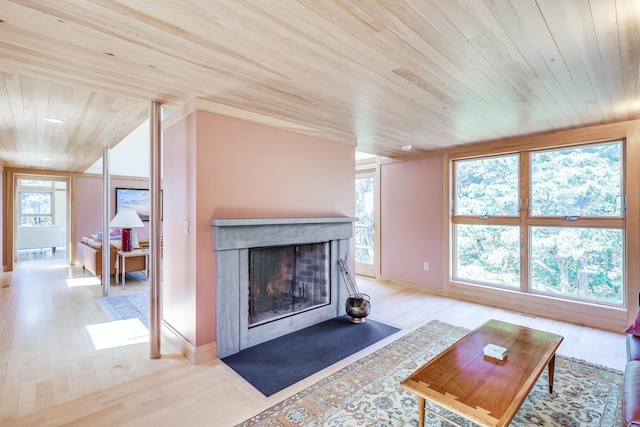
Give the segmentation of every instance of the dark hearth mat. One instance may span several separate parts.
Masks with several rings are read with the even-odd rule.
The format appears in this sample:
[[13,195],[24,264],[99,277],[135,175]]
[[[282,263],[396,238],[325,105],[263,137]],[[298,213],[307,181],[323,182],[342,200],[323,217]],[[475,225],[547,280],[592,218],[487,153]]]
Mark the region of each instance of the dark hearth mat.
[[365,323],[357,324],[351,323],[345,315],[312,326],[241,351],[221,360],[267,397],[351,355],[400,330],[368,318]]

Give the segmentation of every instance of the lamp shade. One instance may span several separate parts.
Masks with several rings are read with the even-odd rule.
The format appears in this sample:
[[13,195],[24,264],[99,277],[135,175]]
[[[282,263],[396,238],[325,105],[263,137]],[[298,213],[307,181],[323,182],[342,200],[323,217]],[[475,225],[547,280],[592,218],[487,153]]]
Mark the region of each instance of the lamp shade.
[[110,224],[111,227],[129,228],[144,227],[144,225],[141,220],[138,214],[134,210],[128,209],[121,209],[115,216],[112,220]]

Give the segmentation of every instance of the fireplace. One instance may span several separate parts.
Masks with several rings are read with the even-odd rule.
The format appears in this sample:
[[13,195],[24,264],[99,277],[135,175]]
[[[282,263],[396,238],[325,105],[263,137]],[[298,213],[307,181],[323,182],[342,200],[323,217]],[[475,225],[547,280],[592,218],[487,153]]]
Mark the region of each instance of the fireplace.
[[347,297],[347,288],[339,271],[338,259],[347,260],[350,252],[350,240],[352,236],[354,218],[344,217],[330,218],[243,219],[212,219],[216,257],[216,279],[217,343],[218,357],[225,357],[260,343],[344,314],[344,303]]
[[254,248],[249,248],[249,274],[248,278],[249,296],[249,304],[248,323],[250,328],[285,317],[326,305],[330,303],[329,248],[328,242],[309,244]]

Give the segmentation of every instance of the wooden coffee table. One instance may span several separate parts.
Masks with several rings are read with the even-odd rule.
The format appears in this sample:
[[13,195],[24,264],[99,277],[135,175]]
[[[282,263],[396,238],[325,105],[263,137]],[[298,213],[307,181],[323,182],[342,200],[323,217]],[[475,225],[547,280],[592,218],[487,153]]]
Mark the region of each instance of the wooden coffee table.
[[[546,366],[548,366],[549,382],[549,392],[553,392],[553,381],[556,350],[563,340],[563,336],[495,320],[490,320],[467,335],[432,360],[401,383],[402,387],[418,395],[418,410],[420,427],[424,426],[425,399],[482,426],[506,426],[513,418]],[[489,342],[507,348],[507,357],[502,361],[484,356],[483,349]],[[428,411],[440,418],[445,417],[430,410]]]

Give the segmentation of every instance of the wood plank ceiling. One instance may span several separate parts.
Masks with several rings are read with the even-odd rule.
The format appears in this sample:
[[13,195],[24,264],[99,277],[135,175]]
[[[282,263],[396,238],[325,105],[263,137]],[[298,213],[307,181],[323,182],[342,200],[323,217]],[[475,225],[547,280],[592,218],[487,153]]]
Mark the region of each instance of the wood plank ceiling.
[[[197,98],[216,112],[260,121],[358,145],[360,150],[385,156],[403,158],[458,145],[640,118],[640,0],[257,0],[251,1],[229,0],[2,0],[0,12],[0,158],[7,166],[82,171],[100,157],[103,145],[113,146],[146,119],[149,99],[176,109]],[[50,116],[66,122],[58,125],[43,121]],[[408,153],[400,149],[407,143],[415,148]]]

